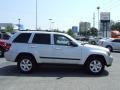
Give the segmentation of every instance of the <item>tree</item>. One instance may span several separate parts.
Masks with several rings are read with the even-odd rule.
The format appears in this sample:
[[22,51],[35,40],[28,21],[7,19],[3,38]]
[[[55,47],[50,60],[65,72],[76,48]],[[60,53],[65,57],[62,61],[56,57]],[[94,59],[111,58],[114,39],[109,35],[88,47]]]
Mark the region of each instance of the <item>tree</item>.
[[81,30],[80,35],[85,36],[87,36],[87,31],[82,31]]
[[90,28],[90,32],[89,30],[90,35],[95,36],[99,35],[98,34],[98,30],[95,28],[94,27]]
[[116,30],[120,31],[120,22],[118,22],[116,23],[111,26],[111,30]]
[[73,33],[72,29],[68,29],[67,34],[73,37],[74,37],[74,31]]
[[52,31],[56,32],[60,32],[60,30],[59,29],[55,29]]
[[16,31],[12,28],[15,28],[12,26],[8,26],[5,28],[5,32],[7,32],[12,33]]

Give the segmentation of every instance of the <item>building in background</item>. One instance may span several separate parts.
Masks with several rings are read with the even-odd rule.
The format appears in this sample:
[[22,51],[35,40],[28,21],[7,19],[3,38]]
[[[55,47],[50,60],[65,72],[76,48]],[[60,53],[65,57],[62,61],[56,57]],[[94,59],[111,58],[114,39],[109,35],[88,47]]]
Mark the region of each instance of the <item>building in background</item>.
[[84,32],[87,32],[91,27],[91,26],[90,22],[80,22],[79,25],[79,32],[80,34]]
[[110,12],[101,12],[100,15],[100,27],[99,36],[106,37],[111,37],[111,30],[110,25],[111,27],[112,22],[110,22]]
[[11,23],[0,23],[0,31],[4,31],[6,28],[7,27],[9,26],[12,27],[15,25]]
[[78,33],[78,27],[76,26],[72,26],[72,30],[74,33]]
[[76,37],[78,34],[78,27],[76,26],[72,26],[72,31]]
[[24,25],[23,24],[17,25],[19,24],[7,23],[0,23],[0,31],[4,31],[8,26],[13,27],[14,30],[18,30],[19,26],[20,28],[20,30],[24,30]]
[[24,25],[22,24],[14,24],[18,27],[16,28],[21,31],[22,30],[24,30]]

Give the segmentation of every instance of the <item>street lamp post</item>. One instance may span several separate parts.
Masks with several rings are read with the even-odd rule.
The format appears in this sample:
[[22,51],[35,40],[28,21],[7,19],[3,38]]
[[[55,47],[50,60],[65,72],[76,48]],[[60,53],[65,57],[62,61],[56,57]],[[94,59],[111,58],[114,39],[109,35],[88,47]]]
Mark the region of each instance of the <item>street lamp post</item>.
[[100,7],[99,6],[97,7],[98,13],[98,33],[100,29],[100,24],[99,13]]
[[20,30],[20,21],[21,19],[19,17],[18,22],[18,30]]
[[49,19],[50,23],[49,29],[51,32],[51,27],[52,19]]
[[37,29],[37,8],[38,4],[37,6],[37,0],[36,1],[36,31]]
[[52,24],[52,28],[50,29],[54,30],[54,23],[56,22],[51,22]]

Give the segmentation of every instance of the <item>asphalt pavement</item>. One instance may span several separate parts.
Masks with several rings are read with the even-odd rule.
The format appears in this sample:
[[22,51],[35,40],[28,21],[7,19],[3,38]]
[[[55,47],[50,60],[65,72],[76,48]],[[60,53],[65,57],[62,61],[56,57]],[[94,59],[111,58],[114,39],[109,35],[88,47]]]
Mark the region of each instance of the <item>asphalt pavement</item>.
[[0,58],[0,90],[120,90],[120,53],[118,52],[113,52],[112,55],[114,59],[112,66],[107,68],[106,66],[106,70],[100,75],[89,75],[85,72],[83,68],[69,67],[39,67],[39,69],[35,72],[31,74],[23,74],[17,71],[16,63],[7,61],[3,58]]

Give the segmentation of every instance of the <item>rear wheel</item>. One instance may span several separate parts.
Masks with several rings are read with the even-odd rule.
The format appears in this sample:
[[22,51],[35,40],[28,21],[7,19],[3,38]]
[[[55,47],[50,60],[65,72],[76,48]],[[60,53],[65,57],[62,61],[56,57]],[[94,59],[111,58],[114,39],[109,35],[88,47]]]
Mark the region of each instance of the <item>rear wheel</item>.
[[90,59],[86,64],[86,68],[89,73],[94,74],[99,74],[103,72],[105,67],[105,65],[102,59],[98,57],[93,57],[95,58],[90,58]]
[[92,45],[96,45],[96,42],[94,41],[91,42]]
[[4,51],[3,47],[0,47],[0,57],[4,57],[4,55],[5,49]]
[[30,56],[23,56],[19,58],[17,65],[20,72],[25,73],[29,73],[33,71],[33,69],[34,71],[37,63],[36,64],[35,59]]
[[4,57],[4,51],[1,51],[0,53],[2,54],[0,56],[3,57]]

